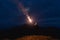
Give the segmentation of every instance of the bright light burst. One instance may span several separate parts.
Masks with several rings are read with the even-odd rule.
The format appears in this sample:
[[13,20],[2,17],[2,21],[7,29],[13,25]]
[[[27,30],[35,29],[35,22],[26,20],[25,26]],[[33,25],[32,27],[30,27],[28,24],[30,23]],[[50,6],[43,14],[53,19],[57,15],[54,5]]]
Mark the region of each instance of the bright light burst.
[[31,23],[34,21],[29,17],[31,16],[27,16],[28,21]]
[[28,24],[31,24],[36,25],[37,24],[34,20],[33,22],[33,17],[32,19],[30,15],[29,17],[29,8],[25,8],[21,2],[19,5],[19,6],[21,9],[23,13],[27,18],[27,20],[26,20]]

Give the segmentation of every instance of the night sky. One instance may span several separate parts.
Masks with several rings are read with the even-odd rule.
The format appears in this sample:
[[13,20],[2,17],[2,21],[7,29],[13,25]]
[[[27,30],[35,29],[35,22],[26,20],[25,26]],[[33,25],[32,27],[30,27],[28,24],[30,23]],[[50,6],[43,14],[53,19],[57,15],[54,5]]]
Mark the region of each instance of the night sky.
[[39,26],[53,26],[60,27],[60,0],[0,0],[0,29],[5,29],[12,28],[12,26],[15,26],[20,25],[25,23],[25,17],[23,13],[22,14],[21,9],[19,10],[18,6],[19,2],[22,2],[25,7],[29,7],[30,9],[29,8],[30,14],[30,15],[34,15],[32,16],[36,17],[37,21]]

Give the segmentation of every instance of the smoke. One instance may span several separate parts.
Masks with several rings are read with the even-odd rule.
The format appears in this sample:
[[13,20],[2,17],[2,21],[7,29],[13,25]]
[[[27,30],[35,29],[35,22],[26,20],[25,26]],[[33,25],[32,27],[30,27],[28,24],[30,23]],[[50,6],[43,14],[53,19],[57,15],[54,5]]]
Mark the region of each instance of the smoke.
[[23,13],[23,14],[27,16],[28,14],[28,12],[29,8],[25,8],[22,3],[19,3],[19,7]]

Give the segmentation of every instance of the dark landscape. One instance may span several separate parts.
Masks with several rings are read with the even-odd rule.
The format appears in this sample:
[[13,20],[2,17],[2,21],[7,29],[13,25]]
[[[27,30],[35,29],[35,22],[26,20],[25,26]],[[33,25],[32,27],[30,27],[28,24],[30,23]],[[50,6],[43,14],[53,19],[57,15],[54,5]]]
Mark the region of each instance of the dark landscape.
[[14,39],[22,37],[29,35],[38,35],[51,36],[53,38],[55,38],[59,39],[60,37],[60,28],[52,27],[41,27],[37,25],[35,26],[31,26],[29,25],[25,24],[21,26],[16,26],[14,29],[14,27],[10,29],[6,30],[4,30],[2,31],[1,29],[0,34],[0,38],[4,38],[3,39],[5,38]]

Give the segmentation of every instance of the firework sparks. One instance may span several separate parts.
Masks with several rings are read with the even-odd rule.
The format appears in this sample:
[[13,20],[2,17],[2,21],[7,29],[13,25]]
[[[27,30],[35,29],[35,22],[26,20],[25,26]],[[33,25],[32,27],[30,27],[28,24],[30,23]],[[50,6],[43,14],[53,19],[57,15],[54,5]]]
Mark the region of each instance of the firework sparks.
[[30,17],[28,13],[29,9],[30,8],[26,9],[28,8],[23,8],[25,7],[21,4],[23,3],[20,3],[19,6],[24,14],[27,18],[28,23],[36,25],[36,23],[34,23],[32,18]]
[[33,22],[31,18],[29,17],[31,16],[27,16],[28,21],[31,23]]

